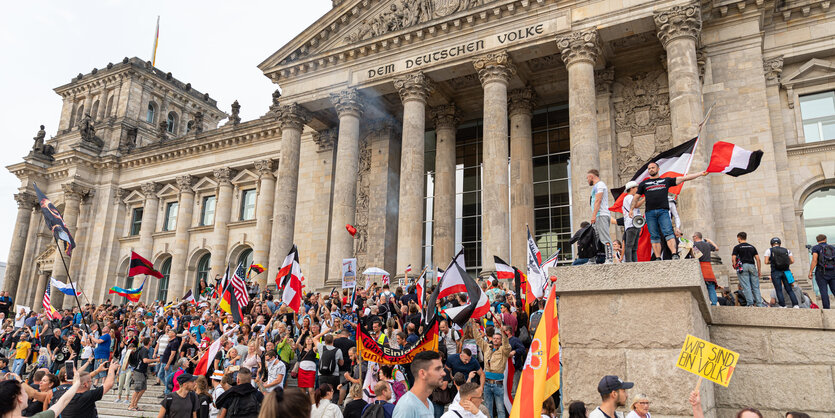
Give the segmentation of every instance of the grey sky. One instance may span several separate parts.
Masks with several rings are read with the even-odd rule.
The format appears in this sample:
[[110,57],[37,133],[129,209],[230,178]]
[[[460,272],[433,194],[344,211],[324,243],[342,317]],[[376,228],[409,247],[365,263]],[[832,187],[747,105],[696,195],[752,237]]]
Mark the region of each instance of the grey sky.
[[155,66],[217,99],[219,109],[229,112],[232,101],[239,100],[243,120],[254,119],[267,111],[275,87],[256,66],[329,10],[332,4],[331,0],[185,1],[64,1],[49,1],[5,2],[0,19],[0,123],[2,130],[2,151],[0,155],[0,250],[0,261],[6,261],[17,211],[13,197],[21,183],[4,168],[19,161],[29,152],[40,124],[46,125],[47,139],[55,135],[62,103],[52,89],[69,82],[79,73],[87,74],[94,68],[103,68],[110,62],[119,62],[126,56],[150,60],[156,17],[160,15],[160,37]]

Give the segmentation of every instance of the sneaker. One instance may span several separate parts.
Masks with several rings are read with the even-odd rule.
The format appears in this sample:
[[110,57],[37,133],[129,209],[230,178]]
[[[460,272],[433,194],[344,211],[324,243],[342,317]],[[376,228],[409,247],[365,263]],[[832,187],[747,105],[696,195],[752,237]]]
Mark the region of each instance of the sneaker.
[[678,254],[673,254],[671,258],[673,260],[679,260],[680,258]]
[[780,306],[780,308],[788,308],[785,306]]
[[795,309],[799,309],[801,308],[797,305],[794,305],[793,308]]

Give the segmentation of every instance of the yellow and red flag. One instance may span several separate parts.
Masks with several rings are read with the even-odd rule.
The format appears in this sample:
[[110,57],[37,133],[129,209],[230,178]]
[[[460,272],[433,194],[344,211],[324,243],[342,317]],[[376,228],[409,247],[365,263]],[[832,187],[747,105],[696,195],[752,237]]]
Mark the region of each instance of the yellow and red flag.
[[509,418],[540,418],[544,400],[560,389],[560,355],[558,317],[556,302],[555,286],[552,286],[542,318],[537,329],[526,359]]

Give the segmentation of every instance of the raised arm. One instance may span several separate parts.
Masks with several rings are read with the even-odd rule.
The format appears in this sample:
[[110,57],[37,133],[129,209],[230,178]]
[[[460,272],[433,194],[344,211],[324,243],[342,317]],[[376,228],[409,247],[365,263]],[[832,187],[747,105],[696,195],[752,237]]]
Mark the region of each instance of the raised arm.
[[692,180],[696,178],[708,175],[708,171],[702,171],[704,172],[690,174],[684,176],[676,177],[676,185]]
[[59,416],[64,409],[73,398],[77,392],[81,384],[80,373],[76,373],[72,386],[63,394],[49,410],[54,412],[55,416]]

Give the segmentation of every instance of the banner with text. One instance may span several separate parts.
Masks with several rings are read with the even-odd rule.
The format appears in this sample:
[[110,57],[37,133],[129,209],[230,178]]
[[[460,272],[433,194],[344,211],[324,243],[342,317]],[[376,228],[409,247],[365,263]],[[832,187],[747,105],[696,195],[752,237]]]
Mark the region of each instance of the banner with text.
[[726,348],[711,343],[691,335],[687,335],[676,364],[680,368],[721,385],[727,387],[729,383],[739,358],[739,354]]
[[374,362],[383,365],[395,365],[411,363],[415,355],[423,351],[437,351],[438,347],[438,322],[434,319],[431,324],[427,325],[424,332],[420,336],[418,341],[399,349],[394,349],[380,344],[371,336],[364,329],[360,323],[357,327],[357,348],[363,360]]

